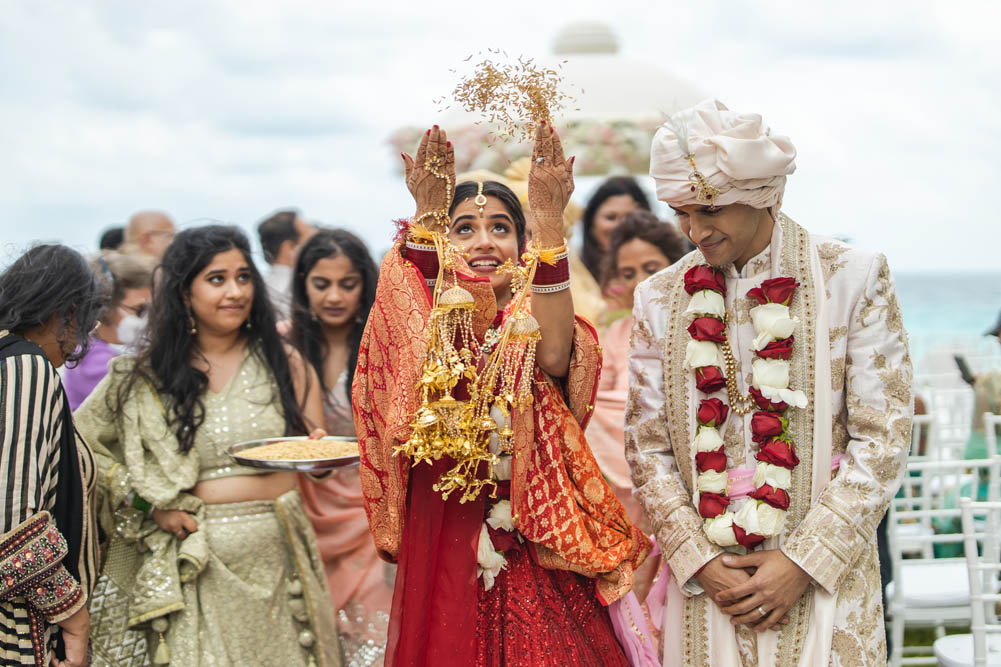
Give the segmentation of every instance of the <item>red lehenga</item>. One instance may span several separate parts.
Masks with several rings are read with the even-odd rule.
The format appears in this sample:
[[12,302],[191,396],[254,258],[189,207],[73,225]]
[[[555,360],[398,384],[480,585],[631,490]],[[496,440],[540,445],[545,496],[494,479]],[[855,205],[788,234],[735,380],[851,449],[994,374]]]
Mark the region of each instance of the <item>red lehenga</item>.
[[[579,319],[568,377],[557,383],[536,368],[532,407],[511,414],[515,434],[511,482],[499,486],[498,495],[509,496],[516,532],[490,530],[493,546],[504,553],[508,564],[488,591],[477,576],[477,544],[487,509],[486,492],[473,501],[461,503],[457,492],[444,501],[431,485],[452,463],[446,459],[412,468],[406,455],[393,456],[394,447],[409,440],[413,416],[419,404],[416,388],[426,353],[424,331],[432,305],[424,273],[402,254],[402,241],[383,260],[375,301],[361,345],[353,391],[355,419],[361,450],[361,481],[370,525],[379,554],[398,565],[387,651],[386,665],[628,665],[604,607],[631,589],[633,572],[650,550],[650,541],[632,525],[625,511],[604,480],[582,433],[593,406],[601,360],[594,329]],[[479,341],[496,318],[496,303],[487,280],[459,272],[458,280],[475,298],[474,332]]]

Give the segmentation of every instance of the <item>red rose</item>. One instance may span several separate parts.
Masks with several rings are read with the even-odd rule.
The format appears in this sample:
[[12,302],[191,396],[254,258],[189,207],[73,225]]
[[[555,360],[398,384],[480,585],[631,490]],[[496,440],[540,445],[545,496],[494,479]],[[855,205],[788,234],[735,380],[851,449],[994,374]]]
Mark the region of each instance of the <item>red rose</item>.
[[784,305],[789,305],[796,287],[800,284],[794,278],[788,277],[780,277],[772,279],[765,280],[760,287],[749,290],[747,296],[756,300],[761,305],[768,303],[776,303]]
[[713,518],[723,513],[731,501],[725,496],[708,492],[700,493],[699,508],[699,514],[704,518]]
[[794,338],[792,335],[784,339],[773,341],[767,344],[765,348],[757,352],[758,356],[765,359],[776,359],[787,360],[791,357]]
[[746,533],[738,524],[734,523],[733,528],[737,542],[749,550],[751,550],[765,540],[765,537],[754,533]]
[[799,462],[793,444],[776,438],[761,444],[756,456],[757,460],[769,463],[778,466],[792,470]]
[[698,265],[688,270],[684,276],[685,288],[687,293],[692,296],[696,291],[707,290],[718,292],[725,296],[726,292],[725,277],[721,271],[713,267],[706,265]]
[[716,392],[726,386],[726,380],[719,368],[714,366],[706,366],[696,369],[696,388],[700,391],[709,394]]
[[780,510],[787,510],[790,502],[790,498],[788,492],[782,489],[776,489],[767,484],[764,484],[749,495],[751,498],[760,500]]
[[713,317],[701,317],[694,320],[688,327],[688,331],[692,338],[699,341],[709,341],[721,344],[725,342],[725,324],[720,320]]
[[724,423],[728,415],[729,407],[718,398],[710,398],[701,400],[697,414],[697,419],[700,424],[714,427],[718,427]]
[[722,446],[717,450],[709,452],[700,452],[696,453],[696,467],[699,472],[705,472],[711,470],[718,472],[723,472],[726,468],[726,455]]
[[762,395],[759,389],[751,386],[749,392],[758,408],[764,410],[774,412],[783,412],[789,405],[783,401],[773,402]]
[[784,419],[773,413],[762,411],[756,411],[752,417],[751,424],[752,438],[755,442],[760,443],[780,435],[784,432],[785,428]]

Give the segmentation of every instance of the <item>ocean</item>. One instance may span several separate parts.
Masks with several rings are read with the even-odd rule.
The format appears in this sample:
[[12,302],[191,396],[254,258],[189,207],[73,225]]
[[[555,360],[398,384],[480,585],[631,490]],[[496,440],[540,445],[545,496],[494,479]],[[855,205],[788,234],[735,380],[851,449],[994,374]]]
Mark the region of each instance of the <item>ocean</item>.
[[946,374],[954,372],[955,365],[951,357],[954,352],[964,355],[974,373],[990,368],[1001,368],[1001,345],[997,338],[989,338],[982,334],[997,321],[1001,309],[1001,272],[941,273],[913,273],[901,272],[894,275],[905,326],[908,332],[916,375]]

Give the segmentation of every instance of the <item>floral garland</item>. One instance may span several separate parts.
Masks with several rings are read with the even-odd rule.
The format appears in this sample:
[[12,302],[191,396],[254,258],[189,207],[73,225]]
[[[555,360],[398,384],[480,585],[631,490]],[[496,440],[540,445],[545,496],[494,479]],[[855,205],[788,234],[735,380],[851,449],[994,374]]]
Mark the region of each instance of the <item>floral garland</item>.
[[708,395],[726,388],[733,410],[742,415],[757,407],[751,419],[752,440],[758,445],[753,491],[737,513],[730,510],[730,477],[721,432],[731,408],[719,398],[707,397],[700,401],[696,416],[697,424],[693,443],[697,475],[694,503],[705,522],[705,531],[711,542],[724,547],[740,545],[751,550],[767,538],[781,533],[790,501],[791,472],[799,463],[785,414],[789,407],[806,407],[806,396],[800,391],[789,389],[790,361],[797,318],[790,316],[789,306],[798,283],[793,278],[781,277],[767,280],[746,294],[760,304],[749,311],[756,334],[753,344],[756,356],[752,364],[752,381],[748,396],[741,396],[736,389],[737,372],[727,336],[726,290],[725,277],[721,271],[708,265],[697,265],[684,274],[685,288],[691,299],[685,315],[693,319],[687,330],[692,338],[686,349],[686,363],[694,370],[697,390]]

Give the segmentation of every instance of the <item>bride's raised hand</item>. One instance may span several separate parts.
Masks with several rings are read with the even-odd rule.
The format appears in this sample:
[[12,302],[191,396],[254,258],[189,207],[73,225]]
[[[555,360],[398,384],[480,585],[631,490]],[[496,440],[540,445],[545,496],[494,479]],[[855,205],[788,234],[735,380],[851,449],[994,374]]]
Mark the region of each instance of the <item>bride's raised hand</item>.
[[444,130],[435,125],[422,136],[415,158],[402,152],[405,167],[406,181],[408,188],[416,202],[416,220],[420,220],[427,225],[433,224],[435,214],[444,213],[446,217],[454,193],[455,181],[455,162],[454,151]]
[[539,238],[536,245],[540,247],[549,247],[561,244],[563,240],[563,212],[574,190],[573,169],[574,158],[566,159],[560,139],[552,126],[546,123],[539,123],[537,127],[528,182],[529,190],[529,206],[536,220],[536,234]]

